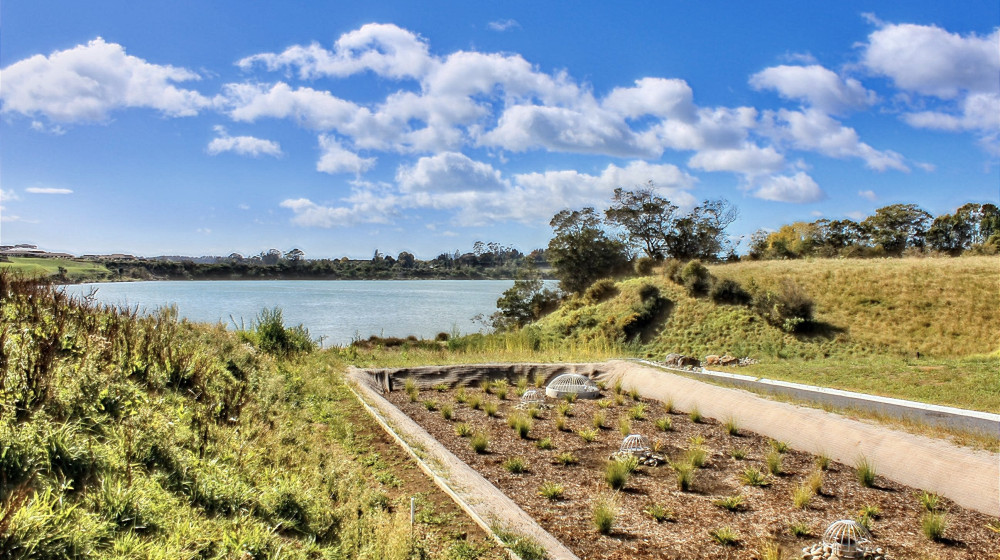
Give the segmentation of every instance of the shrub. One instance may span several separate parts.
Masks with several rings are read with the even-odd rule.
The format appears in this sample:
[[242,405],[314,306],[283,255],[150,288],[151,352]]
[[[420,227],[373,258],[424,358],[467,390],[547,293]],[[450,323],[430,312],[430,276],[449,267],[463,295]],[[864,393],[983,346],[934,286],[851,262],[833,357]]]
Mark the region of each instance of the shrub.
[[593,508],[592,517],[595,528],[602,534],[608,535],[613,528],[618,509],[613,499],[606,496],[602,496],[595,501]]
[[710,292],[710,297],[714,303],[718,304],[741,305],[749,305],[752,300],[751,294],[744,289],[738,282],[730,279],[722,279],[714,284]]
[[631,471],[628,465],[621,461],[617,460],[611,460],[606,464],[604,476],[607,484],[614,490],[620,490],[624,488],[627,483]]
[[501,400],[506,400],[508,393],[508,383],[504,380],[498,380],[494,385],[493,393]]
[[679,272],[679,283],[684,286],[690,296],[694,297],[698,297],[708,294],[712,281],[712,277],[707,268],[698,260],[691,260]]
[[527,409],[527,414],[530,418],[535,419],[540,418],[541,414],[540,410],[537,406],[533,405]]
[[472,395],[467,398],[467,402],[468,406],[474,410],[480,410],[482,407],[483,401],[480,395]]
[[606,278],[595,281],[585,292],[585,297],[590,300],[596,303],[600,303],[617,295],[619,291],[614,280],[610,278]]
[[512,457],[508,459],[503,463],[504,469],[513,474],[518,474],[522,473],[526,470],[527,466],[523,458],[517,457]]
[[926,512],[921,519],[921,528],[926,537],[931,540],[936,541],[942,540],[947,524],[946,514],[940,513]]
[[874,486],[877,473],[873,463],[872,463],[863,455],[858,458],[855,466],[857,473],[857,477],[860,484],[865,487],[870,487]]
[[744,504],[744,497],[739,494],[731,496],[718,499],[713,502],[714,505],[732,512],[738,511],[742,509]]
[[653,519],[658,522],[673,521],[677,518],[674,512],[659,504],[651,504],[643,511]]
[[658,429],[665,432],[673,430],[672,422],[671,418],[667,417],[661,417],[656,420],[655,424]]
[[459,404],[463,404],[467,402],[468,398],[465,388],[461,387],[456,391],[455,398],[455,402]]
[[765,487],[771,485],[771,479],[759,469],[755,467],[746,467],[740,475],[741,480],[748,486]]
[[472,428],[468,424],[464,423],[460,423],[455,426],[455,432],[457,436],[464,437],[469,437],[472,433]]
[[562,498],[564,493],[564,489],[563,485],[554,482],[546,481],[540,486],[538,494],[552,501],[557,500]]
[[567,451],[559,454],[556,458],[556,461],[563,466],[567,466],[575,464],[578,462],[577,458],[572,453]]
[[488,437],[484,434],[474,434],[470,440],[470,445],[474,452],[478,454],[482,454],[486,453],[489,443]]
[[309,352],[315,349],[316,344],[310,337],[308,329],[301,325],[289,328],[284,326],[282,311],[278,306],[271,309],[263,308],[252,323],[252,331],[243,335],[248,338],[259,348],[266,353],[279,356],[290,356],[298,353]]
[[529,433],[533,427],[533,423],[530,419],[523,416],[518,415],[517,420],[514,425],[513,428],[518,434],[521,439],[527,439]]
[[725,526],[720,528],[714,529],[709,531],[709,535],[718,543],[724,546],[736,546],[739,542],[740,537],[738,533],[728,526]]
[[658,260],[652,257],[644,256],[636,260],[634,266],[635,273],[639,276],[648,276],[652,274],[654,267],[658,264]]
[[550,450],[554,448],[551,438],[547,437],[536,442],[536,447],[541,450]]
[[753,306],[757,313],[769,323],[788,332],[796,332],[802,330],[813,318],[814,303],[794,282],[786,278],[781,283],[777,291],[769,290],[758,290],[753,296]]

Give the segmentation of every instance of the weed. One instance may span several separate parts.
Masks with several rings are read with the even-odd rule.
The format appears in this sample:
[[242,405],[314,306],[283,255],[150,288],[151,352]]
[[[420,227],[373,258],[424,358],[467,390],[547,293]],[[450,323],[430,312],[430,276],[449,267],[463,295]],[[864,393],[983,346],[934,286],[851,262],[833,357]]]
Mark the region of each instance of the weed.
[[694,423],[699,424],[703,422],[703,417],[696,405],[689,413],[690,420]]
[[453,416],[453,407],[450,405],[442,405],[440,410],[442,417],[446,420],[452,420]]
[[592,518],[595,528],[602,534],[609,535],[615,523],[615,519],[618,513],[618,507],[613,498],[602,496],[595,501],[592,512]]
[[470,440],[470,445],[473,451],[478,454],[482,454],[486,453],[489,445],[488,437],[484,434],[479,433],[472,436]]
[[595,428],[599,429],[605,427],[606,417],[603,412],[597,411],[592,418],[591,425]]
[[926,512],[921,519],[921,527],[922,531],[927,538],[933,541],[938,541],[942,540],[947,524],[946,515],[942,513]]
[[640,403],[632,407],[629,411],[629,416],[634,420],[643,420],[645,417],[646,407],[645,403]]
[[554,445],[551,438],[547,437],[537,441],[535,445],[537,449],[544,450],[550,450],[554,448]]
[[735,546],[739,544],[740,536],[735,530],[728,526],[724,526],[724,527],[713,529],[709,531],[709,535],[719,544],[725,546]]
[[513,474],[519,474],[525,472],[527,465],[523,458],[517,457],[510,457],[503,464],[504,469]]
[[555,482],[545,481],[539,488],[538,494],[550,500],[554,501],[562,498],[564,494],[564,486]]
[[668,417],[660,417],[655,422],[655,426],[660,430],[665,432],[673,430],[672,419]]
[[742,495],[738,494],[718,499],[713,502],[713,505],[729,511],[734,512],[741,510],[744,506],[744,498]]
[[937,511],[940,506],[940,497],[936,494],[923,491],[918,496],[919,501],[926,511],[931,512]]
[[768,453],[765,459],[768,470],[772,475],[780,475],[783,471],[783,456],[779,451],[773,450]]
[[724,427],[728,434],[734,436],[739,436],[739,427],[737,421],[731,416],[726,419],[724,423]]
[[674,512],[659,504],[651,504],[643,511],[657,522],[672,521],[676,520],[676,515]]
[[769,476],[756,467],[748,467],[743,470],[739,478],[748,486],[765,487],[770,485],[772,481]]
[[464,423],[460,423],[455,426],[455,433],[460,437],[467,437],[472,435],[472,428],[468,424]]
[[749,451],[747,447],[743,446],[738,446],[732,448],[729,453],[732,458],[737,460],[741,460],[745,459],[748,455]]
[[597,429],[581,429],[576,432],[585,442],[589,443],[594,441],[597,439],[599,432]]
[[578,460],[572,452],[567,452],[560,453],[560,454],[556,456],[556,462],[564,466],[568,466],[576,464]]
[[863,455],[861,455],[856,462],[855,466],[857,473],[857,478],[860,484],[865,487],[870,487],[874,486],[877,473],[873,463]]

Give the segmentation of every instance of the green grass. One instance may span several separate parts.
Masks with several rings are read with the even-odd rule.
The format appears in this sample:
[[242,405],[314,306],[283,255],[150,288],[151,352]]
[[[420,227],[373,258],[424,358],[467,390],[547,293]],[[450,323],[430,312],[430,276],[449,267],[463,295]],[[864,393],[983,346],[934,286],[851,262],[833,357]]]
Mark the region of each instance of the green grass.
[[552,501],[558,500],[562,498],[564,494],[564,489],[563,485],[555,482],[545,481],[539,488],[538,494]]
[[714,541],[723,546],[735,546],[739,544],[740,536],[737,531],[728,526],[709,530],[709,534]]
[[592,520],[595,527],[601,534],[609,535],[613,528],[617,516],[619,512],[617,504],[612,497],[600,496],[595,502],[592,509]]
[[659,523],[667,521],[672,521],[676,520],[676,514],[671,510],[660,504],[651,504],[643,511],[654,520]]
[[739,511],[744,508],[744,497],[738,494],[737,495],[727,496],[713,501],[713,505],[731,512]]
[[875,466],[868,458],[862,455],[858,457],[855,466],[857,479],[863,487],[873,487],[875,484],[877,473]]
[[33,277],[52,277],[60,274],[60,267],[66,270],[66,278],[71,281],[92,280],[98,280],[110,276],[111,272],[102,264],[72,259],[58,258],[10,257],[9,262],[0,262],[0,269]]

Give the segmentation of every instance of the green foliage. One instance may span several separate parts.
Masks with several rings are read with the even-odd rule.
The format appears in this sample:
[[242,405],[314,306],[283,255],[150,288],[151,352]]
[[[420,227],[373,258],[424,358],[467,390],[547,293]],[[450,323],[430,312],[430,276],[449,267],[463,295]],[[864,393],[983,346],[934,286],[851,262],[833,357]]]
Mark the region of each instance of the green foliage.
[[673,521],[677,518],[674,512],[659,504],[651,504],[643,511],[654,520],[658,522],[658,523],[666,521]]
[[572,465],[577,463],[578,461],[573,453],[567,451],[557,455],[556,460],[560,465],[567,466]]
[[694,423],[703,423],[703,417],[699,409],[695,405],[689,413],[689,419]]
[[640,403],[632,407],[629,411],[629,415],[632,419],[637,420],[642,420],[645,418],[646,406],[644,403]]
[[707,268],[698,260],[691,260],[680,270],[677,282],[684,286],[690,296],[695,297],[700,297],[708,294],[712,284],[713,278]]
[[672,419],[668,417],[661,417],[656,420],[655,424],[658,429],[665,432],[673,430]]
[[525,472],[527,468],[527,465],[523,458],[519,457],[511,457],[504,461],[503,465],[504,469],[513,474],[519,474]]
[[491,529],[510,550],[523,560],[544,560],[548,555],[544,547],[529,537],[515,532],[499,526],[494,525]]
[[528,436],[530,431],[533,427],[532,421],[528,418],[521,414],[514,414],[508,417],[508,425],[517,432],[521,439],[526,439]]
[[740,494],[724,497],[713,501],[713,505],[731,512],[739,511],[744,508],[744,497]]
[[671,466],[675,472],[678,488],[682,491],[689,491],[693,488],[695,467],[689,463],[685,462],[679,462],[677,463],[671,463]]
[[255,345],[263,351],[273,355],[285,357],[314,350],[317,344],[310,338],[308,330],[304,326],[286,327],[284,323],[282,310],[277,307],[270,309],[262,309],[252,323],[249,331],[240,331],[241,337]]
[[561,484],[549,481],[545,481],[539,488],[538,494],[552,501],[554,501],[562,498],[564,493],[564,488]]
[[765,487],[771,484],[772,480],[769,476],[756,467],[747,467],[741,473],[740,478],[746,486]]
[[638,467],[638,460],[634,457],[629,457],[625,459],[614,459],[609,461],[605,467],[605,482],[614,490],[620,490],[624,488],[628,481],[630,474]]
[[709,535],[719,544],[725,546],[735,546],[739,544],[740,536],[737,531],[728,526],[709,530]]
[[759,315],[767,322],[787,332],[795,332],[803,330],[813,319],[814,302],[799,286],[789,279],[785,278],[781,281],[778,290],[768,290],[758,289],[754,291],[752,305]]
[[535,445],[537,449],[544,450],[550,450],[554,448],[554,445],[550,437],[546,437],[537,441]]
[[473,431],[469,425],[465,423],[459,423],[455,425],[455,433],[460,437],[467,437],[472,435]]
[[931,512],[937,511],[940,506],[940,496],[934,493],[930,493],[923,491],[917,496],[920,503],[926,511]]
[[766,455],[765,460],[769,472],[773,475],[780,475],[783,471],[783,454],[776,450],[773,450]]
[[590,301],[594,303],[600,303],[618,295],[619,291],[615,281],[610,278],[604,278],[596,281],[588,287],[585,293],[585,297]]
[[489,438],[484,434],[478,433],[473,435],[470,440],[470,446],[475,453],[480,454],[486,453],[489,445]]
[[599,429],[604,427],[606,422],[606,416],[604,412],[596,411],[592,417],[591,422],[592,426]]
[[942,513],[926,512],[921,518],[921,527],[922,531],[927,538],[933,541],[939,541],[943,539],[945,531],[947,527],[947,518],[946,514]]
[[592,520],[595,527],[601,534],[609,535],[614,526],[615,521],[618,514],[618,505],[612,497],[604,496],[600,496],[594,503],[592,511]]
[[789,445],[787,442],[778,440],[771,440],[770,444],[773,450],[779,453],[783,454],[789,452]]
[[749,452],[748,448],[744,446],[737,446],[730,449],[730,456],[734,459],[738,460],[742,460],[746,458]]
[[599,434],[599,430],[595,428],[593,429],[581,429],[576,432],[584,441],[588,443],[592,442],[596,440]]
[[543,286],[541,275],[533,265],[527,264],[519,269],[513,286],[502,293],[496,303],[498,311],[491,317],[492,326],[499,330],[504,330],[523,327],[550,312],[558,306],[559,298],[558,293]]
[[796,508],[803,509],[807,508],[815,494],[812,488],[807,484],[802,484],[795,488],[792,493],[793,503]]
[[623,270],[628,263],[624,244],[610,238],[602,228],[600,218],[591,206],[580,210],[564,210],[556,214],[550,222],[555,234],[548,244],[547,255],[563,290],[572,293],[581,293],[597,279],[615,274]]
[[722,279],[717,281],[713,284],[709,295],[713,302],[717,304],[742,305],[749,305],[752,300],[751,294],[744,289],[739,283],[731,279]]
[[874,486],[877,474],[874,464],[869,459],[862,454],[856,461],[855,466],[857,478],[860,484],[865,487],[870,487]]
[[812,535],[812,531],[808,523],[802,522],[794,522],[789,525],[789,533],[796,537],[801,538],[808,537]]

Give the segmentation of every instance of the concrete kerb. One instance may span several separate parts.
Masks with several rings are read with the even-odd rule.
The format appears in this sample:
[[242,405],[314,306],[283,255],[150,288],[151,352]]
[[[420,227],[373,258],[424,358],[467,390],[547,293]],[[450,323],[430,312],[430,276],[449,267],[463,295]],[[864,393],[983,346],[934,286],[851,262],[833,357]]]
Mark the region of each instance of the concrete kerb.
[[1000,415],[984,412],[916,402],[797,383],[711,370],[679,370],[644,360],[634,360],[639,363],[665,370],[708,379],[731,385],[846,409],[858,409],[929,424],[1000,437]]
[[[535,522],[531,517],[494,486],[439,444],[426,446],[424,450],[425,457],[415,451],[410,443],[396,431],[412,436],[421,432],[429,438],[429,434],[407,417],[398,418],[392,411],[403,414],[371,387],[364,371],[352,367],[348,373],[348,387],[367,411],[379,424],[417,463],[420,469],[462,509],[466,514],[501,546],[512,560],[522,560],[493,530],[493,526],[484,517],[489,517],[493,522],[509,530],[529,536],[544,547],[552,560],[580,560],[577,556]],[[387,414],[406,425],[394,427],[386,416]],[[432,468],[427,459],[437,462],[438,469]],[[456,485],[456,478],[461,478],[465,482],[464,486]],[[459,472],[449,471],[448,465],[456,467]],[[470,495],[470,487],[476,494]],[[489,507],[498,503],[501,507]]]

